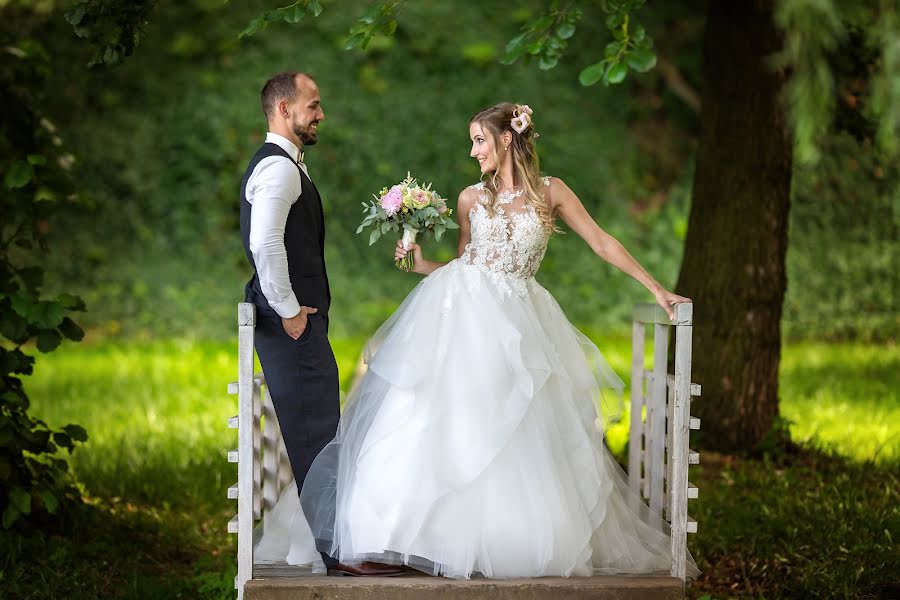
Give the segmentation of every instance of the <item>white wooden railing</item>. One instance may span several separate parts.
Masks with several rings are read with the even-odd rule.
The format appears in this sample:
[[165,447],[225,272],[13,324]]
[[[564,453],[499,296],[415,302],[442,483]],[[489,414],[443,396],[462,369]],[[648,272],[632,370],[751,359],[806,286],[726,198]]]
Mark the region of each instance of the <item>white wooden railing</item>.
[[[699,429],[699,419],[690,416],[691,396],[700,396],[700,386],[690,382],[693,304],[676,305],[673,321],[659,306],[648,304],[635,305],[633,327],[630,439],[629,446],[629,485],[649,501],[650,508],[658,513],[665,509],[665,518],[671,524],[672,556],[671,575],[685,580],[686,570],[686,533],[697,531],[697,523],[687,515],[687,499],[697,497],[697,487],[688,481],[688,465],[699,463],[699,455],[688,447],[690,429]],[[254,304],[242,303],[238,305],[238,381],[228,384],[228,394],[238,395],[238,415],[228,418],[228,428],[238,429],[238,448],[228,452],[228,462],[238,463],[238,482],[228,488],[227,497],[238,501],[238,512],[228,523],[228,533],[237,533],[238,565],[235,587],[241,600],[245,583],[253,578],[253,527],[265,512],[273,507],[283,489],[291,483],[293,476],[271,399],[262,372],[255,373],[254,331],[256,317]],[[644,370],[645,327],[653,324],[653,370]],[[669,330],[673,325],[676,331],[674,375],[667,372],[667,353]],[[641,417],[646,406],[646,419]]]
[[[672,576],[685,580],[687,533],[697,532],[697,523],[687,513],[688,499],[697,498],[699,489],[688,480],[688,465],[699,463],[699,454],[689,449],[690,430],[700,428],[700,420],[690,415],[691,396],[700,396],[701,386],[691,382],[692,334],[693,303],[682,303],[674,307],[674,319],[670,319],[662,308],[654,304],[637,304],[633,314],[631,392],[628,470],[629,486],[647,500],[652,511],[663,515],[671,525]],[[653,326],[653,369],[644,369],[645,333],[648,324]],[[670,327],[675,327],[674,374],[669,374],[667,366]]]
[[274,506],[282,491],[294,478],[271,398],[262,373],[255,373],[254,335],[256,316],[254,304],[241,302],[238,306],[238,381],[228,384],[228,394],[238,395],[238,414],[228,419],[228,428],[238,429],[238,448],[227,453],[228,462],[238,463],[238,481],[227,489],[227,497],[238,501],[238,512],[228,523],[228,532],[238,535],[238,567],[235,582],[239,600],[243,597],[243,585],[253,577],[253,530],[255,522],[262,518],[263,513]]

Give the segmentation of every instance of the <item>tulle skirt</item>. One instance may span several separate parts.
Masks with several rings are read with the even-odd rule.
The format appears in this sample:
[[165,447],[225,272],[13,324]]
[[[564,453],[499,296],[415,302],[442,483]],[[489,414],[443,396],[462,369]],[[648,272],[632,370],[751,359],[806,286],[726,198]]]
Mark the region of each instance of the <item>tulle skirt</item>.
[[[594,344],[570,323],[551,295],[535,281],[488,271],[456,259],[425,277],[375,334],[364,352],[368,370],[355,382],[349,394],[335,439],[315,459],[298,498],[296,484],[286,489],[274,509],[264,517],[255,559],[322,566],[317,549],[350,564],[366,560],[409,565],[432,574],[465,579],[475,575],[492,578],[669,572],[671,557],[668,524],[627,487],[627,477],[602,442],[602,427],[620,414],[622,383]],[[688,575],[695,578],[700,572],[688,553]]]

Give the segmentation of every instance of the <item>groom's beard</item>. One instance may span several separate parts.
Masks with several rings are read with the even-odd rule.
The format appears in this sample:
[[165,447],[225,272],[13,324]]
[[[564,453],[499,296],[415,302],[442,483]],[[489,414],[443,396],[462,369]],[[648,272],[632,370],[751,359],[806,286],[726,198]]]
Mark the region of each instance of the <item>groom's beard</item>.
[[293,131],[298,138],[304,146],[315,145],[317,140],[317,138],[315,134],[309,132],[309,126],[314,123],[310,123],[304,128],[299,127],[301,126],[294,124]]

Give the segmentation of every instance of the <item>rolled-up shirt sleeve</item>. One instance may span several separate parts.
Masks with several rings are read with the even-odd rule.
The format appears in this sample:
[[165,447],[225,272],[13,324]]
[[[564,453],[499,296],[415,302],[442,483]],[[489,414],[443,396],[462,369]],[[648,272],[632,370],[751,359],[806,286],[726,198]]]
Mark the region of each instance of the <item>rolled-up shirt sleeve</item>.
[[288,270],[288,261],[284,238],[287,217],[293,203],[298,200],[302,188],[297,165],[283,157],[269,157],[259,163],[247,183],[246,197],[253,206],[251,213],[249,245],[255,264],[262,291],[271,307],[283,318],[290,318],[300,313],[300,305],[292,288]]

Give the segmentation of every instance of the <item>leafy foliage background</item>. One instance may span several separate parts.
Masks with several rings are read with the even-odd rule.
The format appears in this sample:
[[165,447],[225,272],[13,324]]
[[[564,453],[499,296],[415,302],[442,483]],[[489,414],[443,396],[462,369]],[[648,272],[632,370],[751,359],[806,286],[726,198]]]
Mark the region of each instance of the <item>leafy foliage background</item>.
[[[63,136],[78,158],[75,168],[84,200],[51,223],[50,284],[82,294],[89,310],[82,320],[91,329],[108,334],[229,336],[247,272],[237,232],[237,187],[247,160],[266,130],[257,95],[268,74],[284,69],[303,69],[318,78],[326,113],[318,145],[307,152],[307,161],[327,206],[329,272],[336,295],[332,310],[337,334],[373,331],[418,279],[392,267],[390,239],[370,248],[353,231],[361,218],[360,201],[411,172],[451,198],[480,176],[469,152],[466,124],[470,115],[487,104],[506,99],[530,103],[534,110],[544,171],[567,180],[603,228],[614,234],[666,286],[675,283],[690,193],[692,145],[699,123],[653,71],[622,87],[580,87],[577,76],[601,51],[587,36],[575,35],[555,70],[542,71],[529,64],[499,64],[506,44],[542,5],[528,2],[510,14],[508,3],[491,1],[474,5],[408,3],[394,38],[375,36],[367,53],[346,51],[348,15],[362,14],[366,2],[328,2],[319,18],[270,25],[264,34],[238,40],[237,33],[269,6],[266,2],[223,3],[213,0],[160,3],[137,53],[115,69],[86,72],[79,67],[91,57],[65,23],[57,21],[47,41],[69,64],[54,64],[51,86]],[[895,292],[897,174],[865,139],[861,136],[828,140],[821,164],[796,174],[784,329],[790,337],[886,339],[896,337]],[[649,300],[643,288],[596,258],[575,235],[554,239],[539,277],[578,325],[604,329],[624,327],[632,302]],[[695,86],[702,20],[674,19],[684,8],[672,4],[645,11],[649,30]],[[425,253],[443,261],[451,257],[455,240],[451,237]],[[603,13],[587,10],[580,26],[603,30]]]

